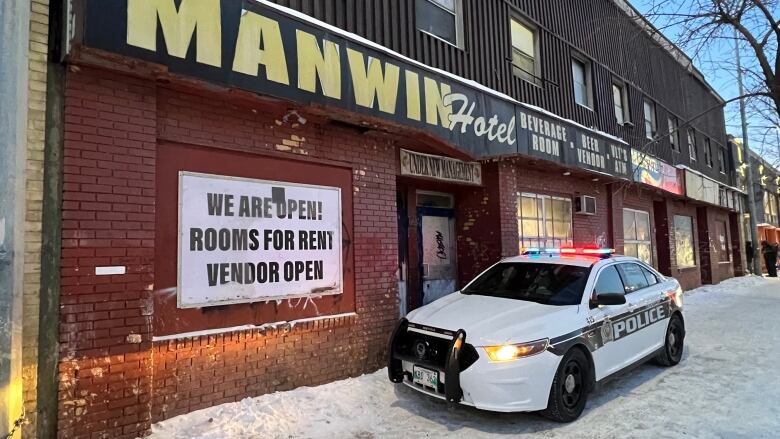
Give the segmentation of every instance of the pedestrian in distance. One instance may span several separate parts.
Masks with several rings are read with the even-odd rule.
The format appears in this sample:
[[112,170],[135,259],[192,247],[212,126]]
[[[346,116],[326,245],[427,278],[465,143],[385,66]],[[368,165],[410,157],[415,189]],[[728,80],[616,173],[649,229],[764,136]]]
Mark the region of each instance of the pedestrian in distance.
[[762,252],[769,277],[777,277],[777,268],[778,248],[778,244],[771,244],[767,241],[762,241]]
[[748,271],[751,273],[755,274],[757,273],[753,273],[754,269],[753,267],[754,253],[754,249],[753,242],[751,241],[746,241],[745,244],[747,263]]

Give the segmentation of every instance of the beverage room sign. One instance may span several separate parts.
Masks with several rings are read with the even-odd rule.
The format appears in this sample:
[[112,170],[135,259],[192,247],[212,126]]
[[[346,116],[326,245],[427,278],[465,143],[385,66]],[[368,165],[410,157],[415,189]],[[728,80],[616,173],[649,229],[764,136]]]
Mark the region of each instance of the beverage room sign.
[[468,184],[481,185],[482,181],[481,176],[481,164],[474,162],[466,162],[451,158],[408,151],[402,149],[400,152],[401,175],[428,178],[444,181]]
[[304,185],[184,172],[179,175],[179,233],[178,304],[180,308],[190,308],[301,297],[342,294],[341,207],[341,189],[332,187]]
[[83,8],[75,10],[76,43],[164,65],[173,73],[305,104],[319,104],[385,119],[428,132],[477,158],[530,155],[627,179],[631,176],[629,151],[625,143],[528,106],[473,83],[441,72],[402,56],[374,43],[264,0],[83,0]]

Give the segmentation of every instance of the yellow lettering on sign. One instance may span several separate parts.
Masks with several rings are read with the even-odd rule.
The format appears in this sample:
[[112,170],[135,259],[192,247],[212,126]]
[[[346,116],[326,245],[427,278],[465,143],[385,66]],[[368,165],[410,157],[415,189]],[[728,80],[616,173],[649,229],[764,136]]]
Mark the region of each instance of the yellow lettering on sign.
[[277,21],[249,11],[243,11],[240,22],[233,67],[234,71],[257,77],[260,64],[265,66],[267,80],[287,85],[290,85],[287,63],[279,25]]
[[438,125],[440,119],[441,125],[445,128],[450,128],[451,123],[450,118],[452,111],[452,105],[444,105],[443,98],[451,93],[451,89],[448,84],[442,83],[440,87],[438,82],[432,78],[424,77],[424,83],[426,110],[426,123],[433,125]]
[[332,98],[341,99],[341,72],[339,46],[331,41],[323,40],[324,54],[319,45],[315,36],[301,30],[297,30],[298,84],[300,89],[316,93],[316,80],[319,78],[324,95]]
[[159,18],[169,55],[181,58],[185,58],[190,46],[193,34],[196,33],[197,43],[196,60],[201,63],[221,68],[222,53],[220,0],[182,0],[178,12],[173,0],[127,0],[127,44],[153,51],[157,51],[157,23]]
[[364,55],[357,51],[347,48],[347,52],[351,73],[356,103],[361,106],[374,109],[375,96],[379,103],[379,109],[385,113],[395,114],[399,82],[400,68],[388,62],[385,66],[385,72],[383,73],[380,60],[369,56],[368,69],[365,64]]
[[407,118],[419,121],[421,120],[421,102],[420,91],[419,76],[418,74],[407,70],[405,71],[406,85],[407,113]]

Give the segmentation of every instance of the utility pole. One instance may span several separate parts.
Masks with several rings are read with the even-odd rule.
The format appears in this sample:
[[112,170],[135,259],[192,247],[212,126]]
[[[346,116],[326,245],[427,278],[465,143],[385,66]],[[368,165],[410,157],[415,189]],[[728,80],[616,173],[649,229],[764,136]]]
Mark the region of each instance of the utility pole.
[[30,2],[26,0],[0,0],[0,76],[0,160],[0,438],[20,436],[19,428],[24,416],[22,401],[22,315],[25,209],[25,190],[28,110],[28,58]]
[[758,232],[757,228],[755,190],[748,137],[748,127],[746,113],[744,93],[743,77],[741,65],[739,38],[735,29],[736,58],[739,90],[740,100],[740,108],[744,154],[747,166],[747,178],[748,208],[750,219],[751,238],[753,250],[753,273],[760,276],[761,274],[761,261],[760,263]]

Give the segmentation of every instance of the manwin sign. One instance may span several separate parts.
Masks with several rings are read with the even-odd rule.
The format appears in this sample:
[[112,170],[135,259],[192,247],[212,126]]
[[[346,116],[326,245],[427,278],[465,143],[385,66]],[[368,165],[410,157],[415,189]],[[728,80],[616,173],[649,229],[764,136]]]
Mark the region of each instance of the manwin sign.
[[517,102],[502,94],[404,57],[384,47],[264,0],[83,0],[83,7],[76,10],[75,43],[163,65],[172,73],[308,105],[316,104],[383,119],[429,133],[455,146],[475,159],[521,155],[529,155],[626,179],[631,177],[629,149],[626,143]]

